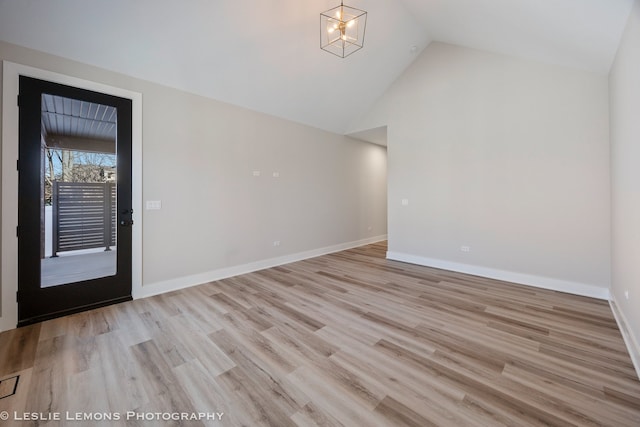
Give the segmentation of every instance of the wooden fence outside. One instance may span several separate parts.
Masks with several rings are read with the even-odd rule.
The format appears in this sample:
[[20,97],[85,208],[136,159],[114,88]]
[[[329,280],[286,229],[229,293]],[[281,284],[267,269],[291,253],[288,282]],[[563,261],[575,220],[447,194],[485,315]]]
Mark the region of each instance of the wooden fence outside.
[[104,247],[106,251],[116,244],[116,183],[89,183],[53,182],[52,206],[52,257],[56,257],[58,252]]

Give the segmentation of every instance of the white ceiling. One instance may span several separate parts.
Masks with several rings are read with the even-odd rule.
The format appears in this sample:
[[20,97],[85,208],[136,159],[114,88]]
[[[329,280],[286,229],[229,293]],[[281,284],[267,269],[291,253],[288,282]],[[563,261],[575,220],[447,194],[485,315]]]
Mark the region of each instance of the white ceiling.
[[402,0],[434,40],[535,60],[574,67],[608,74],[634,0]]
[[361,116],[430,42],[435,40],[605,73],[610,67],[633,0],[348,0],[346,4],[369,11],[365,47],[347,58],[341,59],[319,49],[319,13],[338,4],[338,0],[108,0],[0,0],[0,39],[6,41],[159,83],[338,133],[344,133],[352,122]]

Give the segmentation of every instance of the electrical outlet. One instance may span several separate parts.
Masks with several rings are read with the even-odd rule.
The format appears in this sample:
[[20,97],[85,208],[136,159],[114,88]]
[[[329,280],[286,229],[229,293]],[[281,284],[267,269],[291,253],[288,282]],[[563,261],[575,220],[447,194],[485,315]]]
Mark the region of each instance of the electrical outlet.
[[253,172],[253,176],[255,177],[259,177],[261,175],[261,171],[258,170],[254,170]]
[[280,177],[280,173],[278,172],[273,172],[272,174],[273,178],[278,178]]
[[629,298],[629,292],[630,291],[626,290],[624,292],[625,299],[628,300]]
[[402,206],[408,206],[409,202],[409,200],[407,199],[402,199],[401,202]]
[[461,246],[460,249],[463,252],[470,252],[470,247],[468,246]]
[[280,246],[280,243],[282,243],[278,240],[277,240],[273,242],[273,246],[275,247]]

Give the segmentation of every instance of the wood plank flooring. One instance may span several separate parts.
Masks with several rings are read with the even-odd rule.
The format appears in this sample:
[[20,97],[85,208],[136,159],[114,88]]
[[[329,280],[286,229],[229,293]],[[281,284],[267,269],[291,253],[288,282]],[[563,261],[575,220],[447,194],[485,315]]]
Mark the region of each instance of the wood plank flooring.
[[[0,399],[0,411],[9,411],[10,419],[1,425],[85,425],[340,426],[640,426],[640,384],[607,302],[385,260],[386,244],[379,243],[157,296],[65,317],[0,334],[0,381],[0,390],[12,390],[15,376],[19,376],[16,394]],[[150,421],[132,418],[128,411],[137,415],[223,413],[220,419]],[[14,420],[14,413],[60,414],[61,420],[42,421]],[[115,413],[121,418],[107,421],[77,421],[76,412],[97,417]]]

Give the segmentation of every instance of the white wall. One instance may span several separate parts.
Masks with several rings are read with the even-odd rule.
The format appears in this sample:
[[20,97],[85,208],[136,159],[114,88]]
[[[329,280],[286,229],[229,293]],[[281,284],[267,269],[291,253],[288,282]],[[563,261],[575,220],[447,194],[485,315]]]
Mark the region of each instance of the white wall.
[[[432,43],[365,116],[351,128],[352,132],[388,124],[389,198],[389,258],[446,268],[603,298],[607,298],[610,281],[610,252],[608,87],[606,76],[523,60],[440,43]],[[470,252],[461,252],[461,246],[470,246]],[[401,199],[408,199],[409,205],[402,206]]]
[[[145,283],[155,283],[200,273],[386,234],[386,154],[384,149],[341,136],[166,88],[159,88],[144,93],[144,129],[144,199],[162,201],[163,210],[145,212],[144,249]],[[280,247],[273,247],[273,241],[281,241]],[[260,171],[260,177],[253,176],[254,171]]]
[[[636,0],[630,16],[609,77],[610,93],[611,127],[612,212],[612,297],[628,328],[627,342],[635,359],[637,369],[640,373],[640,206],[640,2]],[[624,297],[627,290],[629,298]]]
[[[13,45],[0,42],[0,59],[138,92],[143,94],[142,191],[144,200],[162,200],[162,211],[143,211],[143,295],[149,295],[231,274],[384,238],[386,234],[386,152],[385,148],[137,79]],[[17,187],[17,181],[2,184]],[[252,172],[260,170],[261,175],[255,178]],[[2,144],[18,144],[4,139]],[[8,234],[3,239],[16,239]],[[2,287],[16,285],[3,283]]]

